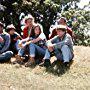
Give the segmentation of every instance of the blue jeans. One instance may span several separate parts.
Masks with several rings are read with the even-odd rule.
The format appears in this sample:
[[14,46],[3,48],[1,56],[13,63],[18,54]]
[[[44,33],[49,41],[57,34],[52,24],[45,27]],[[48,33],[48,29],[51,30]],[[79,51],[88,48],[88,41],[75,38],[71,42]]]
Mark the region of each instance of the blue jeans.
[[[63,45],[61,48],[61,50],[60,50],[56,48],[55,48],[54,52],[56,57],[57,57],[58,60],[61,60],[65,62],[68,62],[73,59],[73,54],[67,45]],[[50,53],[47,48],[44,58],[45,59],[50,59]]]
[[[29,47],[29,51],[28,49],[29,53],[29,56],[33,57],[37,56],[35,55],[37,54],[41,56],[44,56],[45,54],[46,49],[42,48],[39,46],[35,44],[31,43],[30,43],[28,47]],[[25,53],[27,45],[26,47],[22,48],[18,51],[18,55],[21,56],[23,56]]]
[[25,54],[26,48],[28,46],[23,47],[25,48],[20,48],[18,52],[19,57],[20,56],[23,56]]
[[0,55],[0,62],[7,62],[5,61],[10,60],[13,55],[13,52],[11,51],[7,51],[1,54]]
[[[28,45],[24,46],[23,48],[19,48],[18,45],[20,41],[21,40],[18,40],[15,46],[16,46],[16,47],[18,51],[18,55],[20,56],[24,56],[26,51],[27,51],[28,47]],[[25,43],[24,41],[23,44]]]
[[37,54],[41,56],[44,56],[45,54],[46,49],[39,46],[35,44],[31,43],[30,42],[29,49],[30,50],[29,53],[31,57],[35,57]]
[[21,40],[19,38],[15,44],[15,47],[18,52],[20,48],[19,49],[18,45]]

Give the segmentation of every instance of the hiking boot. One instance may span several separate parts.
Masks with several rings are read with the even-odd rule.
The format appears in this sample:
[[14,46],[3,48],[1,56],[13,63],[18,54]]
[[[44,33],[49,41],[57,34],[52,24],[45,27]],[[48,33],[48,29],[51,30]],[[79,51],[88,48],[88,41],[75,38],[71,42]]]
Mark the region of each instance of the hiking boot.
[[70,60],[70,64],[69,62],[70,66],[74,63],[74,60]]
[[17,55],[15,55],[16,60],[18,61],[22,61],[23,59],[21,56]]
[[17,63],[21,65],[22,65],[25,63],[23,62],[24,58],[18,55],[15,55],[16,60],[11,63],[13,64],[17,64]]
[[35,65],[36,64],[31,62],[31,61],[27,61],[29,62],[25,63],[25,67],[34,67]]
[[70,67],[70,66],[69,62],[65,62],[63,63],[65,67]]
[[44,66],[48,68],[50,65],[51,67],[51,63],[49,59],[44,59],[46,60],[42,60],[44,61],[38,65],[40,66]]
[[11,63],[13,64],[17,64],[24,65],[24,62],[22,61],[15,61]]
[[44,66],[44,62],[45,62],[43,59],[42,62],[38,65],[43,67]]
[[25,67],[31,67],[35,66],[35,62],[34,57],[30,57],[30,58],[26,64],[25,62]]
[[67,67],[69,67],[73,64],[74,60],[70,60],[69,62],[64,62],[64,66]]

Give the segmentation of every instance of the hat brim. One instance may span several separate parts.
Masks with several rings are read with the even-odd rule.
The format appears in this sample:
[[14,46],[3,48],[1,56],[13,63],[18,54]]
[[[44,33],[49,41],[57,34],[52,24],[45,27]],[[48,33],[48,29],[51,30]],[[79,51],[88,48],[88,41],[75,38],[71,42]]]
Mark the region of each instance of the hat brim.
[[66,31],[66,29],[64,28],[58,28],[55,30],[59,30]]

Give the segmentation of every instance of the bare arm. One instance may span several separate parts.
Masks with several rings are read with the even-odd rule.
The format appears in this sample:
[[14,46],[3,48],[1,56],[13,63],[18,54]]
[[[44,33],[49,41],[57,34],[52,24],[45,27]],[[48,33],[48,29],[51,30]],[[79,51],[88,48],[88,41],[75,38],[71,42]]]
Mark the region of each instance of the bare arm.
[[42,33],[35,39],[31,40],[32,43],[35,43],[41,40],[47,39],[46,38],[46,37],[44,33]]

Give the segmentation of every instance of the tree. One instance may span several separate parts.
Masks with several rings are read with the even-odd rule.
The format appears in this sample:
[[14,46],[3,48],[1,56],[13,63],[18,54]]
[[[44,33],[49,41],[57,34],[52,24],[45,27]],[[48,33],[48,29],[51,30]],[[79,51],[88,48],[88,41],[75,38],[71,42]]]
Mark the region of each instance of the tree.
[[[20,25],[18,25],[19,21],[19,16],[21,12],[24,12],[25,14],[30,13],[35,17],[35,21],[38,22],[39,22],[43,25],[44,31],[44,32],[46,35],[47,37],[49,33],[49,28],[50,26],[56,18],[57,16],[57,12],[61,12],[62,8],[62,7],[67,5],[67,3],[70,3],[75,2],[80,0],[4,0],[4,1],[2,0],[0,3],[7,8],[5,10],[3,13],[4,13],[4,20],[7,26],[9,23],[13,23],[18,29],[21,29],[17,27],[20,27]],[[18,31],[22,32],[20,30]]]
[[70,9],[67,11],[62,12],[62,16],[66,17],[68,21],[69,22],[67,22],[70,27],[72,27],[72,29],[73,29],[76,36],[75,40],[75,44],[78,45],[90,45],[90,34],[87,33],[90,32],[90,11],[88,10],[87,12],[86,10],[77,8],[78,9],[71,9],[73,8]]

